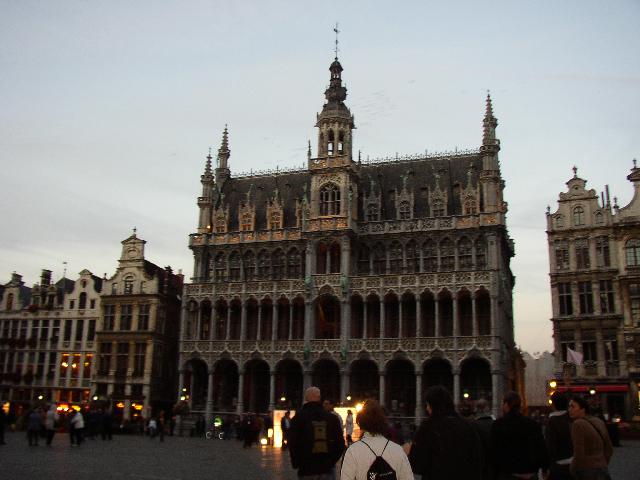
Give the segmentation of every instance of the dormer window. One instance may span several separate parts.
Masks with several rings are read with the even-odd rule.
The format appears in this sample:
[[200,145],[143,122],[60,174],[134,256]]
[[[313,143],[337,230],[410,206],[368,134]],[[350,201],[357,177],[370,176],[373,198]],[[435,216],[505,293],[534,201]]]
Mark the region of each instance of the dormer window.
[[133,292],[133,284],[134,278],[133,276],[129,276],[124,279],[124,294],[132,294]]
[[281,217],[280,212],[272,212],[270,216],[270,225],[271,229],[280,229],[281,227]]
[[378,210],[378,206],[375,204],[371,204],[367,206],[366,217],[367,221],[378,221],[379,217]]
[[242,214],[241,225],[241,231],[251,231],[253,228],[252,222],[252,216],[250,212],[245,212],[247,213]]
[[444,203],[440,200],[435,200],[432,205],[432,216],[435,217],[441,217],[445,216],[445,212]]

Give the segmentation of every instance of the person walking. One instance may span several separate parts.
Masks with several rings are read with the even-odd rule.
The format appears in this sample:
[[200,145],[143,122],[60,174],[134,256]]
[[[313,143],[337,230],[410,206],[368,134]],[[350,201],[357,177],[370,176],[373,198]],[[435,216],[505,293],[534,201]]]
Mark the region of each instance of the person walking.
[[7,415],[1,405],[0,408],[0,445],[4,445],[6,444],[5,439],[5,426],[7,423]]
[[347,411],[347,415],[345,421],[345,431],[346,433],[347,445],[351,445],[353,442],[352,436],[354,429],[354,420],[352,411],[350,409],[348,410]]
[[540,425],[536,422],[521,413],[521,397],[515,392],[508,392],[504,398],[502,406],[503,416],[494,422],[491,431],[491,447],[494,466],[497,478],[501,480],[510,480],[515,479],[526,480],[538,478],[538,472],[541,468],[546,475],[549,463],[545,442]]
[[568,400],[565,394],[557,391],[550,396],[553,411],[549,415],[545,435],[546,444],[550,462],[549,467],[549,475],[547,480],[571,480],[570,468],[573,452],[571,433],[571,420],[567,411],[568,405]]
[[475,417],[473,423],[479,436],[482,446],[483,459],[482,480],[493,480],[494,477],[491,459],[491,429],[495,419],[490,411],[490,404],[486,399],[482,398],[477,401],[475,406],[476,410]]
[[34,408],[29,415],[27,421],[27,434],[28,442],[29,446],[38,446],[38,440],[43,426],[42,419],[42,412],[40,408]]
[[320,480],[335,480],[335,466],[345,449],[344,439],[337,416],[323,409],[321,402],[321,393],[319,388],[313,386],[305,390],[303,406],[292,419],[289,434],[289,450],[292,467],[297,470],[299,479]]
[[154,439],[157,433],[157,423],[156,419],[153,417],[149,420],[148,424],[148,428],[149,438]]
[[[413,480],[414,478],[409,461],[405,452],[401,446],[389,440],[389,423],[384,411],[376,400],[368,400],[357,416],[357,424],[364,433],[361,439],[348,447],[344,455],[341,469],[340,480],[369,480],[371,474],[385,475],[389,478],[394,472],[396,480]],[[382,457],[382,461],[377,459]]]
[[571,473],[576,480],[610,480],[608,465],[613,453],[613,448],[604,422],[598,418],[591,415],[588,403],[583,397],[575,396],[570,400],[568,413],[573,421],[571,428],[571,434],[573,450],[573,457],[570,467]]
[[482,448],[478,434],[471,423],[461,418],[457,413],[450,393],[444,387],[437,385],[429,388],[425,394],[426,409],[428,416],[422,423],[416,432],[412,442],[405,444],[405,451],[409,451],[408,456],[413,472],[431,480],[472,479],[481,479],[482,467]]
[[52,404],[49,407],[45,415],[45,420],[44,424],[46,432],[46,445],[51,446],[52,441],[55,434],[55,430],[59,419],[56,409],[56,405]]
[[[70,432],[71,446],[80,446],[83,440],[83,433],[85,425],[83,416],[81,411],[77,411],[70,420],[69,424]],[[75,439],[75,444],[73,443]]]
[[281,420],[282,442],[282,449],[285,450],[288,448],[288,439],[291,419],[290,418],[290,411],[286,411],[283,418]]

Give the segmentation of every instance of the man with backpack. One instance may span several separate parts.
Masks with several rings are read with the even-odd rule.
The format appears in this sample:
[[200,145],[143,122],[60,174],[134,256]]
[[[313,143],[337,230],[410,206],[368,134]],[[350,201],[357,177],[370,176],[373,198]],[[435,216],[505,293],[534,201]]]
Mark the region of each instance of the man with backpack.
[[309,387],[304,393],[304,404],[292,419],[288,435],[288,442],[292,467],[297,470],[299,479],[320,480],[335,480],[335,465],[340,458],[345,448],[344,440],[338,419],[335,415],[324,410],[321,402],[321,391],[316,387]]

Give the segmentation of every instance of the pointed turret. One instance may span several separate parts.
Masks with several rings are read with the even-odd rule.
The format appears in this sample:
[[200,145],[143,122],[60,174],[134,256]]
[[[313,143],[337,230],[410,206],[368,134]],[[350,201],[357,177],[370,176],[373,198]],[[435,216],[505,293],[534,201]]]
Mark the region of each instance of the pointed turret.
[[222,142],[221,146],[218,151],[217,164],[215,175],[215,179],[217,183],[223,183],[224,179],[228,178],[230,175],[230,171],[228,165],[228,161],[230,157],[230,153],[228,139],[228,129],[226,124],[223,133]]
[[482,170],[480,173],[480,181],[482,192],[483,207],[481,211],[488,212],[506,212],[506,205],[503,201],[503,197],[502,192],[504,187],[504,183],[501,177],[498,153],[500,150],[500,142],[496,137],[496,129],[498,122],[494,115],[491,96],[487,92],[485,112],[483,123],[483,137],[480,151],[482,158]]
[[500,149],[500,143],[498,139],[496,139],[496,129],[498,122],[493,113],[492,102],[491,96],[487,92],[485,115],[483,121],[483,139],[481,149],[482,153],[497,155]]
[[211,149],[210,147],[206,159],[204,172],[201,176],[202,194],[198,199],[198,204],[200,211],[198,227],[198,233],[205,233],[211,231],[211,220],[215,182],[214,176],[212,170],[212,162]]

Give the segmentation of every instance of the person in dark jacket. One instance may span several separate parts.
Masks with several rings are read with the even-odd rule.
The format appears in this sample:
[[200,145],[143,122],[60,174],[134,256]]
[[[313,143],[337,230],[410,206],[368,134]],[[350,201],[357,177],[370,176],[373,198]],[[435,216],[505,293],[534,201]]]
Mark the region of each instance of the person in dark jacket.
[[422,423],[416,432],[412,443],[405,445],[405,450],[409,450],[409,460],[414,474],[420,474],[423,478],[431,480],[472,479],[480,479],[482,475],[482,446],[478,434],[471,423],[461,418],[456,412],[450,393],[443,386],[431,386],[425,394],[426,410],[429,416]]
[[571,433],[571,420],[567,411],[568,405],[568,400],[565,394],[558,392],[554,392],[551,396],[553,411],[550,413],[546,430],[546,442],[550,463],[548,480],[571,480],[570,465],[573,452]]
[[323,409],[320,390],[316,387],[310,387],[304,393],[304,404],[291,421],[289,432],[289,449],[292,467],[298,471],[298,477],[302,479],[309,478],[316,480],[333,480],[335,476],[335,466],[345,449],[344,440],[338,419],[335,415]]
[[475,419],[473,423],[480,438],[483,449],[483,457],[484,461],[482,475],[482,480],[493,480],[494,477],[491,459],[491,429],[495,419],[490,411],[490,404],[486,399],[482,398],[476,402],[476,408]]
[[503,416],[494,422],[491,432],[491,446],[495,471],[498,479],[503,480],[519,479],[524,480],[538,478],[538,470],[547,471],[549,462],[544,439],[540,425],[536,422],[521,413],[521,397],[515,392],[508,392],[504,398],[502,406]]

